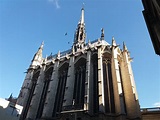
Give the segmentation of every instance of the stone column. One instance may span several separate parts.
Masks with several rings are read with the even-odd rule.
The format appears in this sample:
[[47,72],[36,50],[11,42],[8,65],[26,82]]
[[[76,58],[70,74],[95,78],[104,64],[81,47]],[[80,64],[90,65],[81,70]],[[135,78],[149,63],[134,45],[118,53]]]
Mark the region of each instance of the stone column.
[[135,99],[137,110],[136,109],[137,113],[137,116],[141,117],[139,116],[141,116],[140,107],[139,103],[138,96],[135,83],[134,78],[134,77],[131,65],[131,59],[129,55],[128,58],[129,56],[128,61],[128,69],[131,81],[132,88]]
[[34,71],[32,68],[30,71],[29,69],[27,73],[24,81],[19,95],[17,101],[16,105],[17,104],[23,106],[25,106],[27,102],[29,94],[29,91],[32,85],[32,84],[31,80],[32,82],[33,72]]
[[139,114],[140,111],[137,111],[137,106],[138,108],[136,101],[133,91],[132,87],[131,78],[131,74],[129,70],[130,69],[129,66],[130,62],[129,64],[130,61],[129,60],[127,51],[123,51],[123,61],[121,63],[122,80],[123,87],[125,100],[127,115],[128,118],[132,119],[140,117]]
[[131,80],[131,81],[133,92],[135,95],[135,99],[138,100],[138,96],[135,83],[133,73],[131,66],[131,65],[130,61],[128,64],[129,72]]
[[57,90],[59,79],[58,80],[58,75],[59,61],[57,60],[54,65],[54,69],[52,74],[50,83],[49,85],[47,94],[44,107],[42,115],[42,119],[44,117],[52,117],[52,114],[54,107],[56,96]]
[[43,65],[41,69],[40,74],[37,81],[37,84],[34,91],[30,106],[28,111],[27,116],[26,118],[31,119],[35,119],[36,117],[36,116],[38,109],[40,101],[43,88],[44,84],[44,73],[46,66],[47,65]]
[[72,105],[73,101],[73,97],[74,87],[74,81],[75,83],[74,76],[75,78],[74,71],[74,64],[75,58],[73,55],[70,59],[68,73],[66,84],[64,98],[63,107],[66,106]]
[[98,93],[99,99],[99,110],[100,112],[104,112],[105,111],[104,108],[104,104],[105,106],[104,101],[104,88],[103,73],[103,68],[102,53],[101,48],[102,47],[98,48],[98,87],[99,95]]
[[124,96],[121,95],[123,94],[122,91],[122,84],[121,86],[122,82],[121,84],[120,74],[118,62],[117,53],[117,49],[120,49],[118,48],[113,47],[112,52],[112,67],[111,65],[112,69],[112,73],[113,85],[114,96],[115,102],[115,110],[117,114],[121,114],[124,113],[124,107],[123,103],[124,105],[123,101],[121,102],[120,98]]

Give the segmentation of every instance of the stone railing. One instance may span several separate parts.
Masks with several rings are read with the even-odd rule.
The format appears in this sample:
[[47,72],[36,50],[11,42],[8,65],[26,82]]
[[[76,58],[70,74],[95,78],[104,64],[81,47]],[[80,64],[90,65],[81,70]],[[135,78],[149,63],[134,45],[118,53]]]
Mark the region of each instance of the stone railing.
[[150,112],[160,112],[160,107],[155,107],[153,108],[141,108],[141,112],[143,113]]

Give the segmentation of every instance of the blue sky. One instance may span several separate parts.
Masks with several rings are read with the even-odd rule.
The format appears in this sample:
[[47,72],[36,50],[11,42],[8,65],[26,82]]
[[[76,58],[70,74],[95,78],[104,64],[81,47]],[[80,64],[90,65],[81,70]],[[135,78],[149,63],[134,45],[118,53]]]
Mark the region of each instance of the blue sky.
[[[143,8],[141,0],[13,0],[0,0],[0,98],[7,98],[13,92],[13,96],[17,97],[18,95],[24,79],[26,70],[29,66],[33,56],[37,50],[43,40],[45,44],[44,46],[43,57],[51,53],[58,53],[59,49],[61,52],[70,48],[72,44],[75,30],[78,22],[80,18],[82,3],[85,2],[85,22],[86,26],[87,36],[86,42],[90,39],[91,41],[100,38],[101,28],[103,27],[105,31],[105,40],[110,44],[113,35],[117,43],[121,45],[121,49],[123,41],[125,42],[133,58],[132,66],[140,103],[141,107],[149,107],[160,106],[160,61],[159,57],[155,54],[150,38],[142,13]],[[67,32],[67,36],[63,35]]]

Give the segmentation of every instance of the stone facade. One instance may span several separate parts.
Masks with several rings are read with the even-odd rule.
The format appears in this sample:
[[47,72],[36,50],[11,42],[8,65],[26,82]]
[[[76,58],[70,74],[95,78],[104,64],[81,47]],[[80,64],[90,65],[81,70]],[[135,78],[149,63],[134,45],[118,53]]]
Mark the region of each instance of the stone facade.
[[123,49],[120,49],[116,42],[114,38],[112,38],[112,44],[107,43],[104,38],[104,30],[102,29],[100,38],[86,44],[85,41],[85,35],[84,10],[82,7],[81,14],[81,18],[78,24],[75,34],[74,38],[74,42],[72,48],[66,51],[62,52],[58,52],[58,54],[52,55],[46,58],[42,58],[43,42],[35,55],[28,70],[17,101],[17,104],[23,105],[24,107],[20,120],[54,120],[52,119],[61,120],[91,120],[120,120],[131,119],[137,120],[141,119],[140,107],[132,70],[131,65],[131,60],[129,52],[125,44],[123,44]]

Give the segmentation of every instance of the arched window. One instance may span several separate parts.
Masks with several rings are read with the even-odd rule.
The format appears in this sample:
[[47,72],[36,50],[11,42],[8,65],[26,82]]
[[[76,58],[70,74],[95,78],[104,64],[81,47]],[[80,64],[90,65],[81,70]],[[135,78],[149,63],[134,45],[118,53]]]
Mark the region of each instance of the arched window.
[[53,67],[49,67],[45,72],[44,85],[42,93],[40,102],[37,114],[37,116],[35,117],[40,118],[41,118],[41,117],[43,110],[44,106],[47,93],[50,81],[51,81],[52,71],[53,73]]
[[92,57],[91,61],[92,65],[92,70],[91,68],[93,75],[92,73],[93,77],[92,76],[93,80],[93,99],[94,97],[93,102],[93,111],[94,113],[98,113],[99,109],[99,104],[98,89],[98,55],[96,54],[95,53]]
[[86,59],[82,58],[81,58],[76,62],[75,67],[75,81],[74,88],[73,101],[73,105],[75,109],[83,109],[84,101],[85,88],[85,84],[86,68]]
[[112,77],[111,64],[111,60],[108,58],[107,58],[103,60],[103,70],[104,86],[104,96],[105,102],[104,100],[105,104],[105,112],[108,113],[115,113],[115,109],[114,98],[113,83]]
[[24,107],[21,117],[23,119],[25,119],[27,115],[30,105],[33,95],[36,85],[40,72],[40,70],[38,70],[34,72],[33,77],[31,83],[30,91],[29,94],[27,102],[28,103],[24,106],[22,107]]
[[59,113],[60,113],[62,109],[62,105],[64,96],[65,89],[67,78],[68,71],[69,63],[64,63],[59,69],[58,75],[59,77],[58,76],[59,80],[58,85],[55,102],[52,116],[54,117]]

